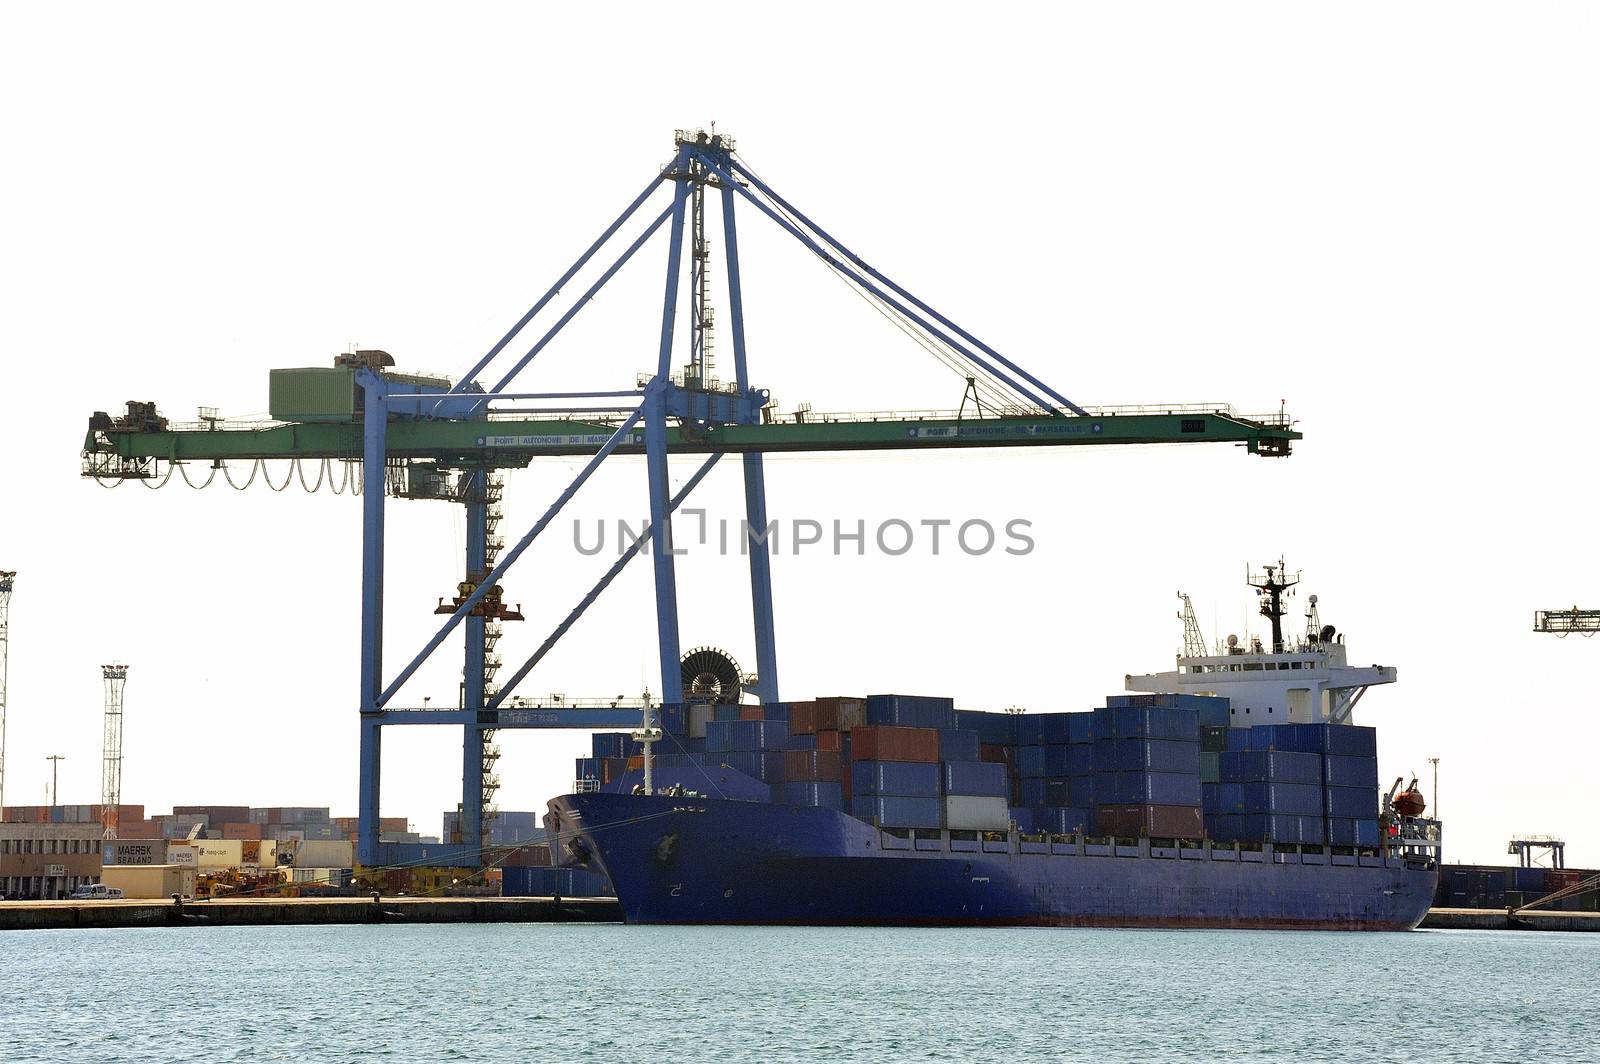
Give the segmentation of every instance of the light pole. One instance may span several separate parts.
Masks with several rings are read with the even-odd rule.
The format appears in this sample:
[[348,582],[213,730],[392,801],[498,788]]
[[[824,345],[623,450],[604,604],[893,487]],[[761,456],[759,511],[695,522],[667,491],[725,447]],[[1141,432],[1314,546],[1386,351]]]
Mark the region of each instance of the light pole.
[[57,804],[57,789],[59,761],[64,760],[65,755],[48,755],[46,759],[52,763],[51,806],[53,809]]
[[1440,759],[1437,757],[1430,757],[1429,761],[1432,767],[1433,777],[1432,795],[1433,815],[1434,819],[1439,819],[1438,798],[1438,764]]

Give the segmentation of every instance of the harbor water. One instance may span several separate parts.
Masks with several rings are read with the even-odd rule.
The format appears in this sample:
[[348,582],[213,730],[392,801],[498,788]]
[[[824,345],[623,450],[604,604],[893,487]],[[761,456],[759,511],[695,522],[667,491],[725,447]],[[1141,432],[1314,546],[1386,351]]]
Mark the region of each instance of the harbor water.
[[692,928],[522,925],[326,926],[11,932],[0,939],[0,1056],[13,1064],[40,1061],[587,1061],[1210,1061],[1223,1059],[1405,1061],[1592,1061],[1600,1057],[1600,935],[1446,931],[1393,934],[1075,930]]

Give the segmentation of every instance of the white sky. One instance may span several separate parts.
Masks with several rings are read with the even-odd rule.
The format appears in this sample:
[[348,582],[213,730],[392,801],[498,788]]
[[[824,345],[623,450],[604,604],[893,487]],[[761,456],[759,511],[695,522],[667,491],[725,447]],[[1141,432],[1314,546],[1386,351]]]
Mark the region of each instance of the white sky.
[[[773,459],[768,501],[779,518],[1032,520],[1032,556],[780,557],[774,563],[783,695],[942,691],[969,708],[1089,709],[1130,673],[1166,668],[1179,642],[1175,589],[1194,595],[1208,639],[1244,627],[1243,565],[1287,555],[1360,661],[1398,665],[1402,682],[1368,695],[1357,717],[1378,727],[1385,781],[1439,758],[1451,858],[1499,861],[1512,831],[1564,834],[1573,864],[1600,865],[1594,761],[1600,643],[1533,636],[1533,609],[1600,603],[1594,536],[1595,291],[1600,283],[1597,15],[1587,4],[1113,5],[971,15],[971,5],[742,7],[682,19],[657,4],[598,16],[577,9],[365,7],[8,7],[0,21],[1,437],[8,459],[0,567],[21,570],[13,609],[7,802],[42,802],[50,753],[62,753],[61,801],[98,800],[102,661],[130,661],[124,798],[160,812],[185,802],[355,806],[359,511],[349,498],[128,485],[108,493],[77,476],[87,414],[139,397],[186,421],[198,405],[264,413],[269,368],[326,363],[352,342],[389,349],[404,367],[462,373],[669,157],[673,128],[718,122],[762,176],[870,261],[1081,403],[1228,400],[1247,413],[1287,405],[1308,437],[1286,461],[1216,446]],[[784,403],[832,410],[953,407],[960,385],[774,230],[746,213],[742,229],[753,378]],[[664,245],[658,238],[522,383],[624,388],[653,363]],[[524,688],[601,696],[656,685],[649,571],[635,565]],[[392,501],[387,651],[391,675],[433,631],[432,604],[458,580],[462,519],[446,504]],[[383,809],[432,834],[459,797],[459,732],[390,729]],[[566,519],[505,580],[531,617],[500,644],[514,666],[609,563],[575,556]],[[695,555],[680,566],[684,644],[724,644],[753,669],[746,576],[738,560]],[[585,733],[503,733],[502,808],[535,808],[568,785]],[[645,504],[641,462],[604,469],[566,516],[638,518]],[[511,478],[507,534],[525,529],[579,463],[551,459]],[[443,651],[399,700],[453,699],[459,660]],[[737,466],[726,462],[697,498],[738,519]]]

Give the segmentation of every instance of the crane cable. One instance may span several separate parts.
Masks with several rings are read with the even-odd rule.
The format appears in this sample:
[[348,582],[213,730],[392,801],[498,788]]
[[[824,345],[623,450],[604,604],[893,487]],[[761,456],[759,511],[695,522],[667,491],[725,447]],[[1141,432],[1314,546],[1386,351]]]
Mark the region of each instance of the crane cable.
[[[818,261],[856,294],[947,367],[964,379],[970,379],[993,407],[1033,410],[1036,405],[943,341],[928,333],[905,314],[864,288],[821,254],[807,248]],[[763,196],[772,210],[781,215],[798,230],[809,231],[811,227],[801,222],[782,206]],[[766,183],[741,156],[739,164],[759,180]]]

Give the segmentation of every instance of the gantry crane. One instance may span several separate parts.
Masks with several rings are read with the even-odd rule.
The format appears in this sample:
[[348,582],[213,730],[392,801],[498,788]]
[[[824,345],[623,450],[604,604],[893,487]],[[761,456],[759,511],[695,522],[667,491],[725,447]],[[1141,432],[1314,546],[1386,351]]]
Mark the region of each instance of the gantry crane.
[[[457,381],[400,373],[383,351],[357,351],[329,368],[272,372],[271,424],[228,424],[211,413],[196,425],[172,425],[149,403],[129,403],[125,416],[94,415],[84,447],[84,474],[110,483],[134,478],[161,485],[177,473],[193,486],[189,463],[207,463],[231,482],[228,462],[246,462],[252,478],[276,458],[309,489],[333,481],[362,493],[363,540],[360,688],[359,862],[476,865],[481,850],[486,767],[484,737],[499,728],[627,728],[641,721],[640,705],[619,699],[577,703],[510,698],[513,690],[632,558],[648,550],[653,562],[662,706],[682,704],[676,581],[668,518],[724,454],[741,456],[748,528],[768,528],[762,455],[771,452],[1230,442],[1261,456],[1284,456],[1300,434],[1284,414],[1245,418],[1222,404],[1104,408],[1080,407],[871,266],[777,193],[748,166],[726,134],[679,130],[670,161],[547,292]],[[749,375],[735,210],[740,200],[780,227],[956,374],[964,385],[960,409],[946,412],[782,415]],[[497,664],[485,639],[496,622],[512,619],[499,581],[608,456],[629,453],[646,455],[651,529],[667,529],[667,536],[647,535],[617,562],[498,691],[487,679]],[[648,240],[664,227],[668,235],[666,281],[654,367],[626,389],[550,392],[513,390],[517,378]],[[448,615],[434,637],[393,677],[383,671],[382,605],[385,586],[385,503],[387,496],[448,499],[466,507],[468,526],[464,580],[440,611]],[[464,728],[461,839],[435,847],[379,843],[378,800],[384,726],[443,723]],[[502,554],[493,528],[496,473],[553,454],[590,459],[533,526]],[[488,385],[484,373],[657,192],[665,188],[672,197],[560,317]],[[768,542],[752,535],[747,549],[757,667],[751,687],[764,703],[780,697]],[[457,708],[403,707],[396,699],[412,675],[459,626],[465,629],[464,683]],[[733,380],[713,376],[706,206],[719,200]],[[689,365],[673,373],[675,322],[684,257],[690,259]],[[669,455],[707,456],[676,493],[668,480]]]
[[1553,634],[1562,637],[1577,633],[1589,638],[1600,631],[1600,609],[1581,609],[1576,606],[1569,610],[1549,611],[1536,611],[1534,618],[1534,633]]

